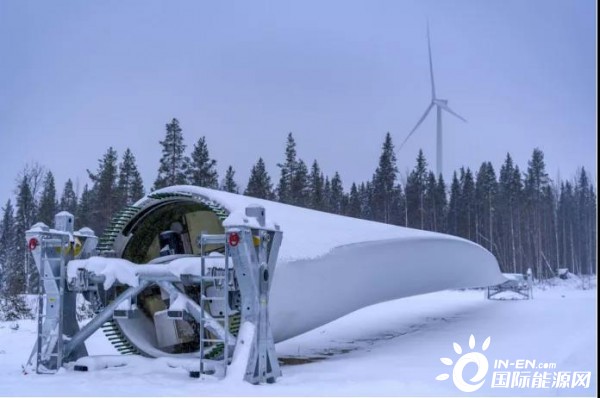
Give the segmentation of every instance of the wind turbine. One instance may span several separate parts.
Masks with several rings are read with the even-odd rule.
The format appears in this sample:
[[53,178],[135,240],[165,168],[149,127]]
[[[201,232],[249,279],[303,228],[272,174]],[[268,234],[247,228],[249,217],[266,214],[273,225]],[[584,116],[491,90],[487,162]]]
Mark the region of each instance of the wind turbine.
[[411,136],[418,128],[427,116],[433,107],[435,106],[437,111],[437,134],[436,157],[436,167],[438,176],[442,174],[442,145],[443,147],[442,138],[442,110],[444,110],[465,122],[468,121],[448,107],[448,100],[437,98],[436,95],[430,42],[429,26],[428,24],[427,31],[430,72],[431,84],[431,90],[432,98],[431,102],[415,126],[404,140],[400,146],[400,150]]

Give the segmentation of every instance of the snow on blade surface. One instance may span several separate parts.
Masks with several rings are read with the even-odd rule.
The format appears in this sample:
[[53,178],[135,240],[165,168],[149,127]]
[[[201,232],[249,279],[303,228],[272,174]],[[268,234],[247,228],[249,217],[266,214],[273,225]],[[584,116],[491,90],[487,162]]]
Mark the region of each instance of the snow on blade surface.
[[[217,203],[226,209],[232,216],[232,220],[226,220],[224,224],[235,225],[244,225],[243,218],[247,218],[251,223],[252,217],[242,216],[249,205],[257,204],[264,207],[266,211],[266,220],[269,225],[278,224],[285,235],[279,253],[279,259],[284,262],[322,256],[339,246],[363,242],[397,238],[417,239],[422,238],[441,237],[466,242],[478,246],[473,243],[453,236],[401,227],[376,222],[357,219],[298,207],[261,199],[193,186],[172,186],[155,191],[154,194],[182,192],[196,194]],[[142,204],[146,199],[142,199],[134,205]]]
[[437,234],[431,239],[406,239],[401,238],[353,244],[339,247],[324,256],[282,264],[276,268],[271,293],[270,310],[274,341],[281,341],[312,329],[363,307],[389,300],[443,290],[470,287],[481,287],[504,282],[493,255],[476,245],[466,245],[460,240],[447,239],[442,235]]

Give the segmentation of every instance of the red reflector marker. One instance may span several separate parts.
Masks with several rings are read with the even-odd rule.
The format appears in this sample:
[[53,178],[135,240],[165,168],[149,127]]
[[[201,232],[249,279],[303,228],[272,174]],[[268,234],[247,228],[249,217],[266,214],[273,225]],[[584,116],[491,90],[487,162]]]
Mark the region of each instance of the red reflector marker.
[[39,241],[35,238],[31,238],[28,243],[29,250],[32,251],[36,249],[39,243]]
[[234,232],[234,233],[229,234],[229,239],[228,237],[229,245],[233,247],[234,247],[238,245],[240,240],[240,238],[238,234]]

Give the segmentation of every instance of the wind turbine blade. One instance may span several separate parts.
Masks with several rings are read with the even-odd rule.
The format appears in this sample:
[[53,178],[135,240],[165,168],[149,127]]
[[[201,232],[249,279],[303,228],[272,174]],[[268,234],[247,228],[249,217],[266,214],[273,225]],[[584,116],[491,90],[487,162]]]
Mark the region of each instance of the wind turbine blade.
[[436,98],[435,86],[433,70],[431,49],[430,40],[429,23],[427,23],[427,30],[428,48],[429,60],[430,72],[431,84],[432,96],[432,100],[435,100]]
[[461,116],[459,115],[448,107],[447,105],[439,104],[438,106],[442,107],[441,108],[455,116],[465,122],[467,122],[467,120]]
[[417,129],[425,119],[432,108],[434,105],[432,101],[424,113],[415,126],[400,145],[399,150],[401,150],[404,145],[410,137]]

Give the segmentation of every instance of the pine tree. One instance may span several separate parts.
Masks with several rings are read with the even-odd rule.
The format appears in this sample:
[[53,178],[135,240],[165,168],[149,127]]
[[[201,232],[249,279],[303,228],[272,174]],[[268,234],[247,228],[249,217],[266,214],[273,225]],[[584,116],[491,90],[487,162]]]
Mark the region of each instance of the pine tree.
[[154,190],[173,185],[179,185],[188,183],[186,175],[189,161],[184,154],[186,146],[183,139],[182,130],[179,125],[179,121],[174,118],[170,123],[166,125],[166,135],[164,140],[160,141],[162,148],[162,156],[160,160],[160,164],[157,177],[154,183]]
[[570,220],[572,220],[571,213],[572,202],[571,198],[567,197],[567,186],[571,186],[568,181],[565,184],[563,181],[560,185],[560,191],[558,205],[558,228],[560,253],[559,260],[560,267],[567,267],[571,273],[575,273],[575,272],[569,251],[570,251],[568,236],[569,236],[567,232],[570,228]]
[[[85,227],[92,228],[93,225],[92,214],[94,210],[94,199],[93,192],[89,190],[87,183],[83,189],[83,191],[77,207],[75,221],[79,228]],[[103,231],[99,231],[93,230],[98,235]]]
[[590,267],[588,271],[589,275],[597,275],[597,197],[595,191],[594,185],[590,183],[588,187],[589,200],[588,207],[588,214],[589,216],[587,220],[590,229],[589,234],[589,239],[591,243],[589,248],[590,252],[590,261],[589,265]]
[[204,136],[199,139],[195,145],[191,156],[191,160],[188,169],[188,180],[191,185],[194,185],[207,188],[218,188],[218,174],[216,170],[216,160],[210,158],[208,147]]
[[441,232],[447,232],[448,199],[446,193],[446,185],[444,181],[443,176],[440,174],[438,178],[437,183],[435,190],[436,216],[437,227],[436,231]]
[[34,283],[37,278],[35,274],[37,272],[31,260],[29,251],[27,249],[25,232],[36,222],[37,215],[35,201],[31,191],[28,177],[24,176],[18,188],[16,217],[15,228],[15,237],[14,252],[15,256],[14,267],[12,271],[12,283],[8,293],[12,295],[19,293],[31,293],[37,290],[32,288]]
[[127,148],[123,155],[121,162],[119,165],[119,173],[117,185],[118,205],[118,209],[121,209],[122,207],[131,205],[144,196],[145,192],[144,193],[143,181],[137,167],[135,157],[131,150]]
[[235,172],[232,166],[230,165],[227,170],[226,173],[224,180],[221,187],[222,190],[227,192],[239,194],[239,188],[234,178],[235,174]]
[[[373,183],[369,181],[361,184],[359,188],[359,195],[361,199],[361,208],[362,218],[368,220],[374,220],[373,207]],[[326,185],[328,182],[326,180]]]
[[499,249],[496,255],[504,266],[503,269],[516,273],[518,260],[518,239],[520,227],[519,222],[519,205],[522,188],[520,173],[513,163],[511,156],[508,152],[500,171],[498,185],[498,195],[497,214],[502,215],[497,222],[499,231],[497,240]]
[[542,224],[542,245],[544,252],[544,261],[547,267],[551,268],[549,275],[554,277],[555,271],[559,266],[558,240],[557,231],[558,226],[557,217],[557,208],[558,194],[556,185],[552,180],[544,189],[543,192],[542,215],[543,213]]
[[324,177],[322,173],[318,164],[317,160],[314,160],[311,168],[311,172],[309,178],[309,182],[310,198],[308,207],[317,210],[324,210]]
[[592,270],[592,255],[594,243],[592,240],[593,235],[592,228],[593,223],[588,222],[594,215],[592,210],[593,206],[592,200],[593,191],[590,187],[588,176],[584,168],[580,168],[577,172],[575,186],[575,204],[577,207],[576,221],[578,236],[576,242],[578,256],[577,261],[581,268],[581,273],[590,275]]
[[448,233],[453,235],[460,236],[459,227],[460,208],[461,194],[461,188],[459,180],[456,171],[453,173],[453,177],[450,190],[450,198],[448,208],[448,224],[447,229]]
[[419,150],[416,166],[408,176],[405,190],[407,206],[408,222],[407,226],[415,228],[424,229],[426,212],[424,202],[424,198],[427,174],[427,163],[423,154],[422,150]]
[[73,187],[73,183],[71,179],[68,179],[64,186],[60,201],[59,207],[59,211],[66,211],[76,216],[78,202],[76,194]]
[[56,197],[56,191],[54,178],[52,172],[49,171],[46,175],[44,182],[37,216],[38,220],[51,227],[54,225],[54,217],[57,212],[58,205]]
[[11,271],[15,265],[14,263],[15,241],[15,226],[14,211],[10,198],[2,210],[2,220],[0,226],[0,297],[4,296],[8,289],[8,285],[11,281],[9,271]]
[[461,192],[459,206],[459,235],[474,242],[476,238],[476,225],[475,202],[475,184],[472,172],[469,168],[465,169],[461,167],[460,172],[460,178]]
[[291,200],[290,204],[303,207],[307,207],[309,205],[310,197],[310,193],[308,169],[304,161],[300,159],[296,164],[296,168],[292,176],[290,190],[289,192]]
[[357,186],[353,183],[350,190],[348,207],[346,213],[346,215],[351,217],[358,218],[362,217],[361,210],[361,202],[360,197]]
[[493,167],[490,162],[483,162],[476,176],[475,194],[477,225],[476,223],[477,234],[476,241],[493,253],[495,252],[493,231],[494,225],[494,213],[496,205],[497,183]]
[[341,206],[341,210],[340,214],[342,215],[346,213],[349,205],[349,193],[344,192],[342,193]]
[[274,199],[273,189],[270,176],[267,173],[265,164],[262,158],[259,158],[256,164],[252,168],[246,190],[244,191],[244,195],[250,196],[263,199],[270,200]]
[[280,179],[277,188],[277,194],[279,202],[290,204],[294,202],[292,186],[295,174],[298,166],[296,148],[296,144],[291,132],[287,135],[287,140],[285,152],[285,163],[276,165],[281,169],[280,174]]
[[578,275],[582,275],[582,268],[579,259],[577,248],[579,240],[578,237],[579,229],[578,231],[579,222],[577,200],[575,195],[575,191],[572,182],[568,181],[561,185],[561,190],[559,202],[559,243],[562,250],[561,266],[568,267],[571,272]]
[[343,184],[340,176],[338,172],[336,171],[331,181],[331,194],[329,198],[329,211],[336,214],[343,214],[344,206],[344,195]]
[[16,230],[16,221],[13,215],[13,210],[12,205],[9,201],[3,210],[3,214],[0,237],[0,321],[11,321],[31,317],[30,311],[22,295],[25,288],[26,273],[23,264],[20,260],[18,246],[24,243],[18,240]]
[[93,173],[88,170],[88,174],[93,183],[92,192],[92,203],[90,217],[90,227],[98,234],[102,233],[115,213],[120,209],[119,191],[117,185],[117,162],[118,156],[116,151],[110,146],[102,159],[99,159],[99,164],[96,173]]
[[445,232],[446,230],[447,204],[446,189],[442,174],[436,181],[435,175],[431,170],[427,175],[424,194],[425,222],[425,228],[432,231]]
[[324,181],[323,190],[323,207],[322,211],[329,212],[331,212],[330,206],[331,202],[331,184],[328,176],[326,176]]
[[523,177],[518,165],[515,165],[514,170],[514,176],[512,180],[514,184],[513,190],[516,194],[515,210],[516,218],[516,226],[515,231],[517,235],[516,239],[517,241],[517,257],[516,255],[517,264],[520,264],[519,268],[520,272],[524,271],[523,266],[526,262],[524,255],[524,242],[523,235],[524,214],[525,205],[521,202],[524,202],[524,192]]
[[397,173],[396,158],[390,133],[388,131],[383,144],[378,166],[373,177],[373,212],[375,220],[387,223],[390,222],[392,215],[392,209],[393,195],[397,177]]
[[594,185],[590,183],[588,187],[589,195],[588,212],[589,216],[587,220],[589,224],[590,228],[590,233],[589,238],[592,243],[589,248],[590,252],[590,268],[588,271],[589,275],[597,275],[597,194],[596,196]]
[[437,198],[437,183],[435,175],[431,170],[427,175],[423,197],[425,213],[424,220],[424,225],[425,229],[433,231],[437,231],[437,222],[438,212],[436,200]]
[[24,246],[24,238],[20,241],[16,226],[16,220],[10,199],[2,210],[2,220],[0,226],[0,321],[11,321],[24,318],[29,318],[31,314],[21,293],[23,293],[25,288],[26,272],[20,257],[22,253],[18,246]]
[[388,223],[401,226],[405,226],[406,214],[405,203],[406,205],[406,199],[401,185],[397,184],[394,188],[392,192],[391,211],[391,217]]
[[532,157],[528,162],[528,166],[525,183],[524,191],[526,203],[527,216],[528,221],[525,228],[525,236],[528,237],[527,244],[529,259],[528,263],[534,264],[534,268],[535,276],[539,278],[546,278],[549,265],[544,252],[542,234],[543,208],[545,188],[549,185],[549,179],[545,169],[545,165],[543,152],[536,147],[533,152]]

